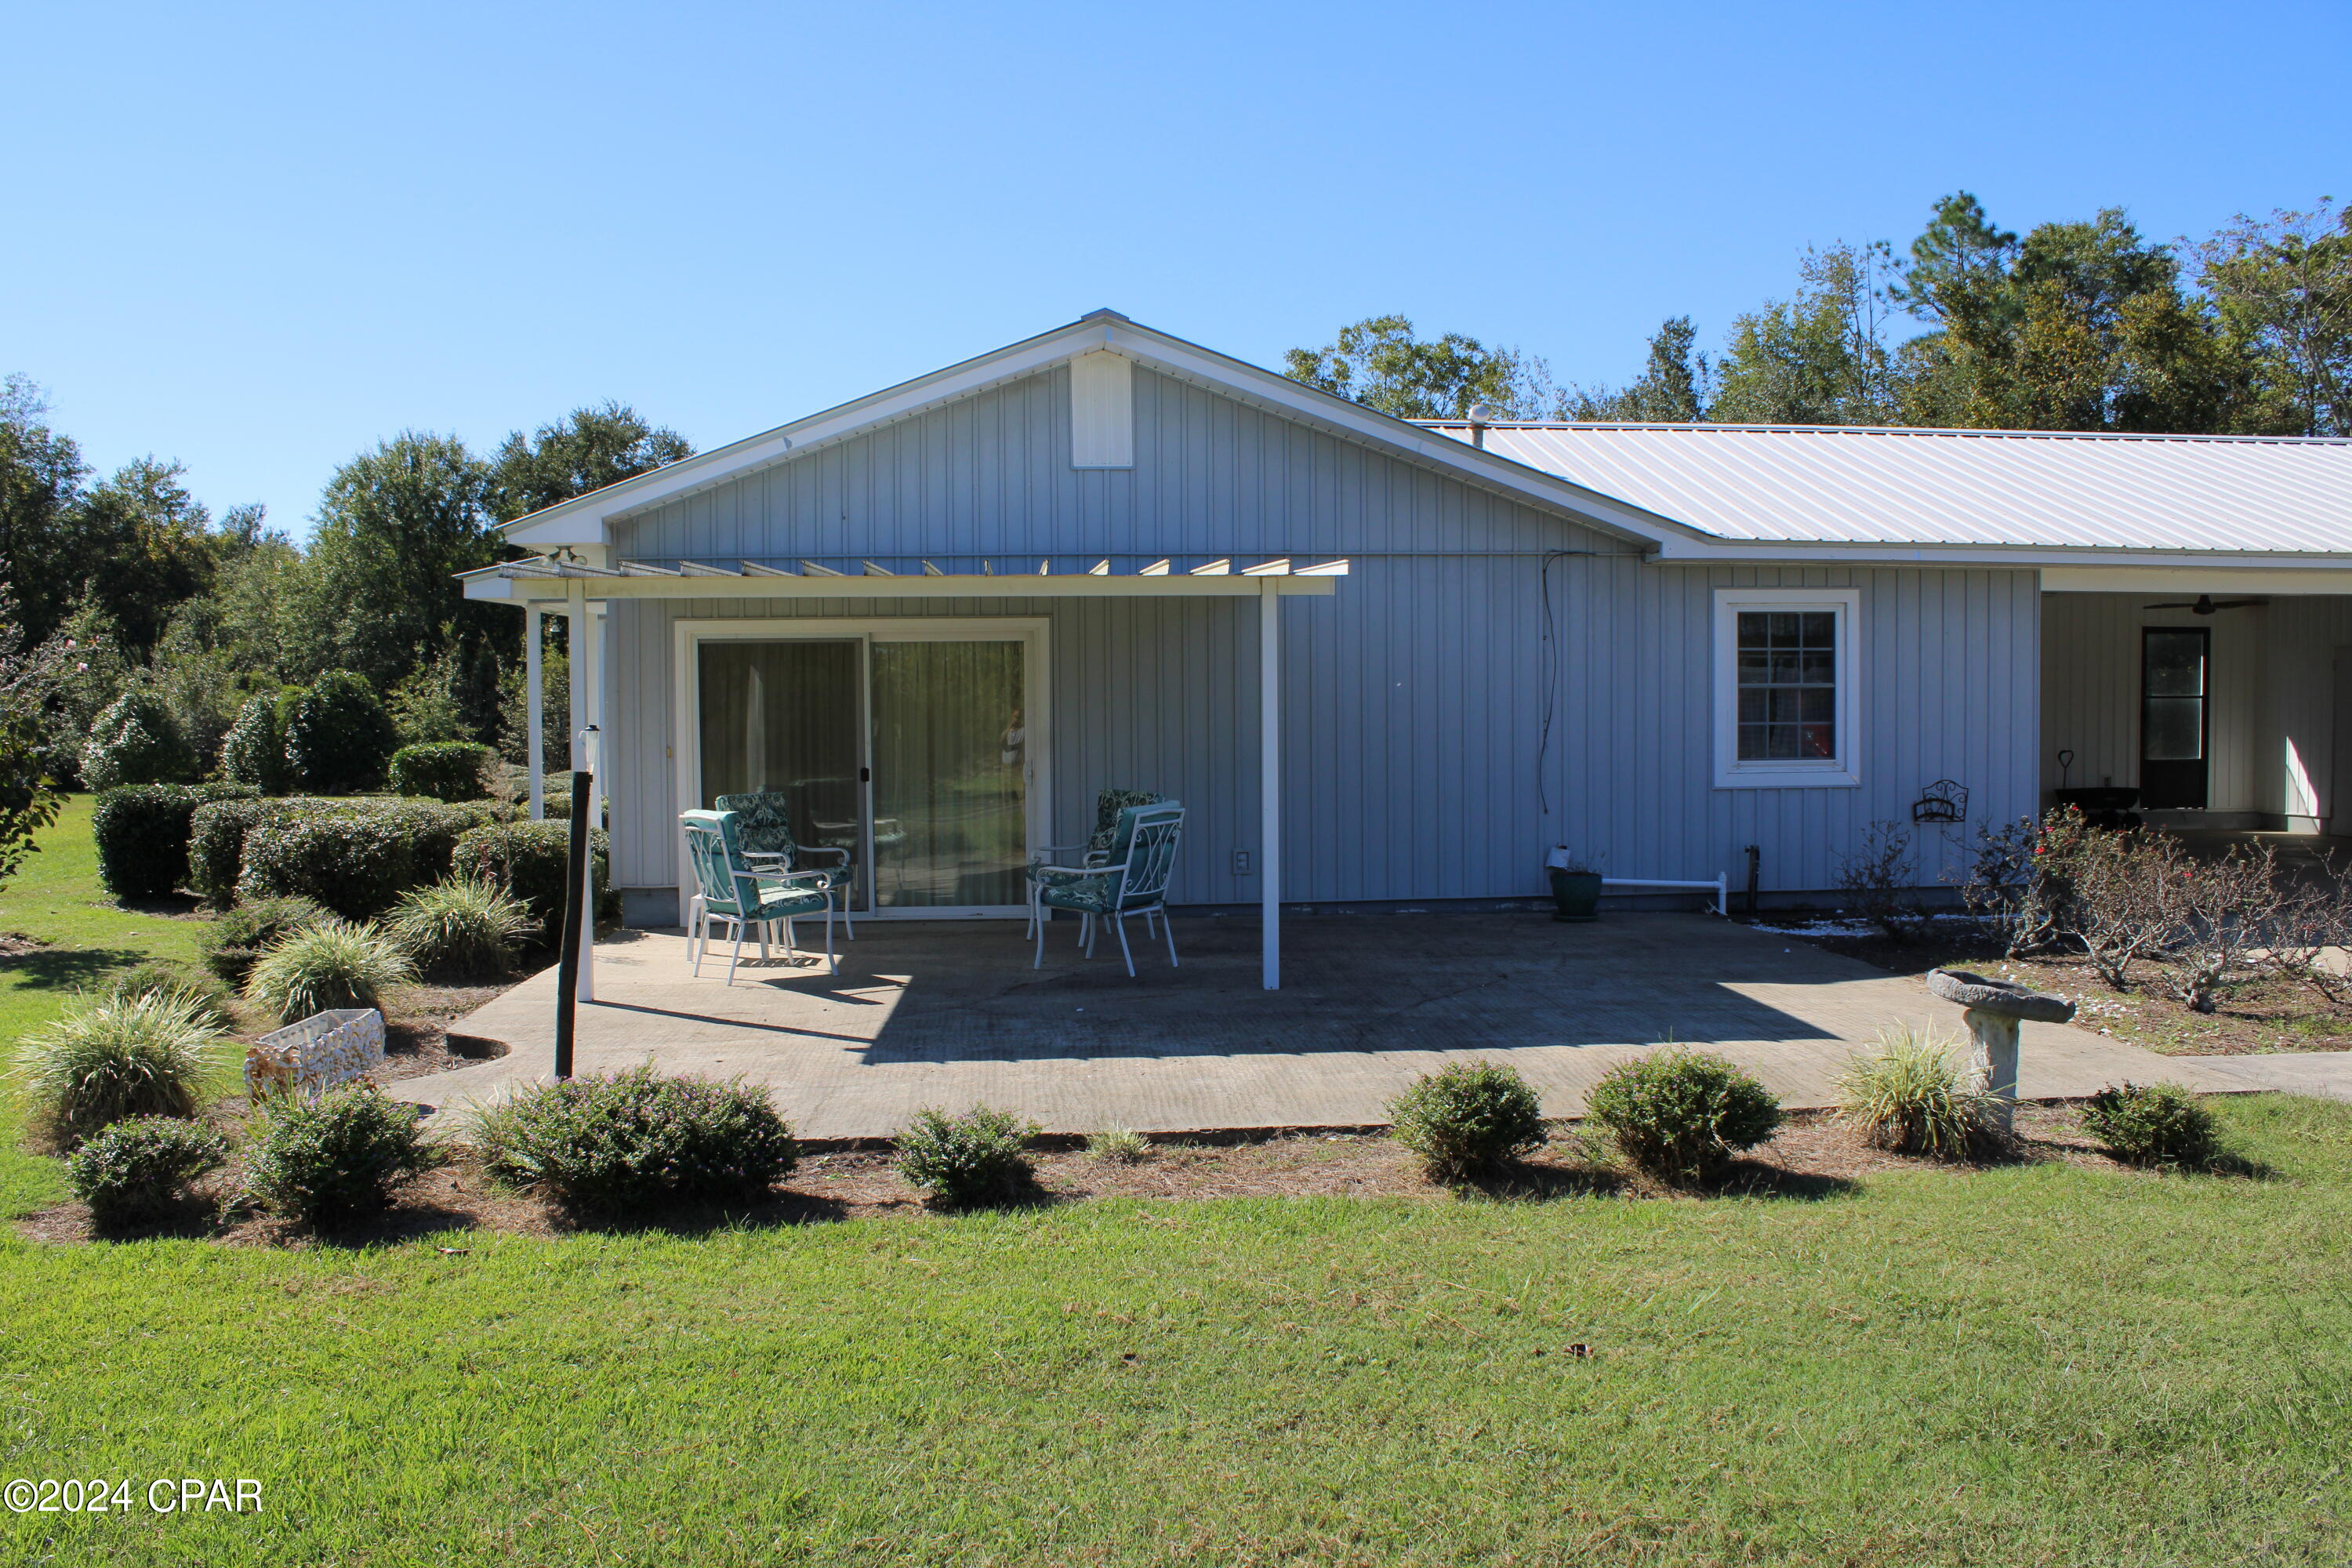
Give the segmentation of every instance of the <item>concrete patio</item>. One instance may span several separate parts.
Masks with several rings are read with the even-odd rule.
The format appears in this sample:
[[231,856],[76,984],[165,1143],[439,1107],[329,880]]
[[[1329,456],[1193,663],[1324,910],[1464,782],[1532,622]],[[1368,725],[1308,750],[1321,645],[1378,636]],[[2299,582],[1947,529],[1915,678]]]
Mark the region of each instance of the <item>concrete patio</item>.
[[[1669,1040],[1706,1047],[1749,1067],[1793,1108],[1832,1104],[1837,1068],[1885,1026],[1902,1019],[1959,1034],[1959,1012],[1906,978],[1702,914],[1623,915],[1577,927],[1527,914],[1321,916],[1285,921],[1286,988],[1259,989],[1255,921],[1196,917],[1176,922],[1182,967],[1139,943],[1139,977],[1129,980],[1116,957],[1078,958],[1072,921],[1052,928],[1045,968],[1033,972],[1018,924],[864,922],[835,978],[815,966],[749,962],[730,987],[722,946],[695,980],[677,932],[625,932],[596,948],[598,1001],[579,1009],[576,1071],[613,1070],[652,1058],[666,1070],[768,1083],[804,1137],[885,1138],[925,1105],[959,1110],[979,1100],[1020,1111],[1060,1133],[1123,1126],[1151,1132],[1379,1124],[1385,1102],[1415,1077],[1453,1060],[1486,1058],[1513,1065],[1538,1088],[1550,1115],[1578,1114],[1588,1089],[1612,1062]],[[456,1070],[394,1082],[394,1096],[457,1113],[551,1072],[556,977],[551,969],[521,984],[452,1028],[507,1053]],[[2242,1063],[2163,1057],[2070,1026],[2026,1025],[2021,1091],[2028,1098],[2075,1098],[2125,1079],[2170,1078],[2216,1090],[2273,1087]],[[2314,1087],[2343,1079],[2344,1058],[2295,1058]]]

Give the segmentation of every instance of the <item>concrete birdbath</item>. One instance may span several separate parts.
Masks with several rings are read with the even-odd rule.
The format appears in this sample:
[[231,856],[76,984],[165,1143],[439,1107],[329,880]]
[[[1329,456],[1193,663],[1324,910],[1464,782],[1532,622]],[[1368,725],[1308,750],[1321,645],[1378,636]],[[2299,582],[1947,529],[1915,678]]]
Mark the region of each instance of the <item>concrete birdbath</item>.
[[1925,977],[1931,994],[1963,1005],[1972,1041],[1971,1067],[1979,1090],[1992,1097],[2001,1131],[2011,1131],[2017,1094],[2020,1025],[2024,1020],[2057,1023],[2070,1022],[2075,1015],[2075,1004],[2054,995],[2034,992],[2015,984],[1964,971],[1933,969]]

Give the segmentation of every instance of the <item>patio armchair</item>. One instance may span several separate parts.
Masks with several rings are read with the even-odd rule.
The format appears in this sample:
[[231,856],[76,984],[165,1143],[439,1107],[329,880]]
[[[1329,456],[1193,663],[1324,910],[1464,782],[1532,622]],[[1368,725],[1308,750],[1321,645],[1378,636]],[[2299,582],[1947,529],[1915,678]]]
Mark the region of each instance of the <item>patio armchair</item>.
[[1080,937],[1083,952],[1090,958],[1100,924],[1111,924],[1117,931],[1129,976],[1135,975],[1134,960],[1122,923],[1129,915],[1142,915],[1150,923],[1156,916],[1170,951],[1171,967],[1179,966],[1171,923],[1167,919],[1164,896],[1181,839],[1185,809],[1175,802],[1121,808],[1108,854],[1117,858],[1098,867],[1032,867],[1034,902],[1038,908],[1033,968],[1041,967],[1046,911],[1058,909],[1080,914],[1082,921]]
[[[800,845],[794,835],[788,795],[782,790],[717,795],[716,810],[736,814],[736,836],[745,861],[754,872],[822,873],[824,889],[836,900],[847,938],[855,940],[853,910],[855,872],[851,849],[840,846]],[[833,857],[835,865],[806,865],[811,857]]]
[[1084,844],[1039,846],[1031,855],[1028,868],[1030,927],[1024,936],[1033,936],[1042,916],[1036,895],[1041,888],[1065,873],[1051,864],[1058,857],[1076,856],[1080,868],[1101,867],[1108,863],[1118,837],[1121,812],[1128,807],[1165,804],[1166,797],[1155,792],[1107,788],[1098,793],[1094,830]]
[[688,940],[696,977],[715,922],[727,922],[734,935],[727,984],[732,984],[746,933],[755,933],[761,959],[769,957],[772,929],[780,921],[788,954],[794,948],[793,919],[822,915],[825,922],[825,950],[829,974],[839,973],[833,940],[834,900],[829,889],[821,885],[826,872],[757,872],[746,862],[736,837],[736,813],[691,811],[679,814],[697,881],[697,890],[689,905]]

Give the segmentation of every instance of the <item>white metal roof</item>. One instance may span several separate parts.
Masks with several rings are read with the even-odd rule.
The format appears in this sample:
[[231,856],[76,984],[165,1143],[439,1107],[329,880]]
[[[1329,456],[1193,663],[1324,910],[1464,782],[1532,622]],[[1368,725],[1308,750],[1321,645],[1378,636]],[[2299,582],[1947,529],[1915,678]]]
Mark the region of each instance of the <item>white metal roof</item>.
[[[1486,449],[1723,540],[1817,544],[1900,544],[2352,554],[2352,440],[2147,436],[1803,426],[1498,424],[1486,429]],[[1468,425],[1432,421],[1427,426],[1468,442]]]

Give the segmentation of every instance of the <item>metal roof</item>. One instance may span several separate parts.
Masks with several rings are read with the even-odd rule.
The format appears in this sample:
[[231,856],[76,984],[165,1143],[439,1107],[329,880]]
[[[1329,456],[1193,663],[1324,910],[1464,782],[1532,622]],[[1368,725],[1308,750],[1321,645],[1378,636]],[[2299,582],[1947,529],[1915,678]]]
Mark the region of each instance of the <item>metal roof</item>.
[[[2352,554],[2352,439],[2147,436],[1809,426],[1496,424],[1486,428],[1486,449],[1723,540],[1801,543],[1958,545]],[[1427,427],[1468,442],[1472,429],[1465,423],[1428,422]]]

